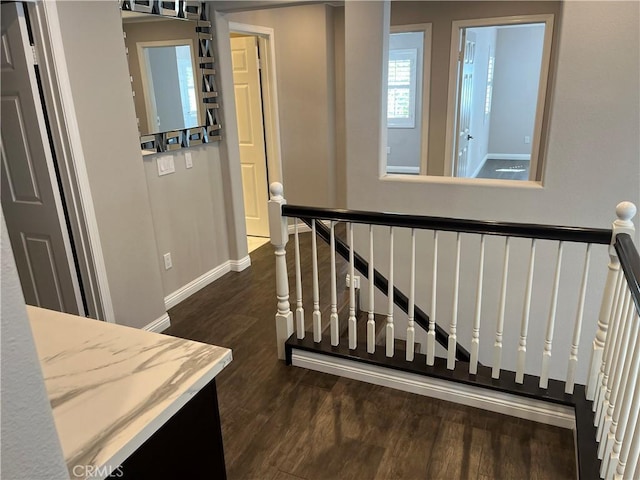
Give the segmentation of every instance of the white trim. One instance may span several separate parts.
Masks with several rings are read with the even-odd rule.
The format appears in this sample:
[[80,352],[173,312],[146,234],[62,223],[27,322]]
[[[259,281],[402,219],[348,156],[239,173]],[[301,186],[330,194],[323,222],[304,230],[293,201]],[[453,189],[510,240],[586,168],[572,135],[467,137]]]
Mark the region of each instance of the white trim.
[[460,46],[460,30],[464,28],[490,26],[515,25],[533,23],[545,23],[545,31],[535,119],[534,130],[531,140],[532,149],[529,179],[533,182],[537,174],[542,179],[542,172],[537,172],[539,160],[542,124],[546,99],[551,58],[551,44],[553,35],[554,19],[554,14],[536,14],[461,20],[452,22],[448,88],[449,96],[447,104],[447,118],[445,152],[445,175],[453,175],[454,137],[457,131],[456,119],[458,84],[458,54]]
[[243,270],[252,264],[248,255],[239,260],[229,260],[207,272],[171,293],[164,298],[165,308],[169,310],[181,302],[229,272],[234,271],[238,272]]
[[420,174],[420,166],[399,166],[387,165],[386,170],[386,174]]
[[[312,231],[310,227],[306,224],[306,223],[302,222],[298,224],[298,232],[299,234],[303,233],[307,233]],[[291,224],[288,224],[288,231],[289,235],[293,235],[295,232],[295,226],[292,222]],[[327,227],[331,227],[331,221],[329,220],[320,220],[321,223]]]
[[263,72],[261,84],[264,115],[264,125],[267,154],[267,167],[270,182],[283,182],[281,150],[280,123],[278,105],[278,93],[276,63],[275,33],[273,28],[229,21],[228,26],[230,33],[241,33],[258,37],[259,46],[265,46],[261,60],[261,65]]
[[229,260],[230,267],[231,271],[238,272],[242,271],[251,266],[251,260],[249,254],[241,259],[237,260]]
[[488,154],[483,157],[483,158],[476,169],[470,177],[471,178],[477,178],[477,176],[480,172],[488,159],[489,155]]
[[86,254],[86,261],[94,269],[97,290],[93,291],[95,302],[101,307],[102,319],[111,323],[115,323],[115,318],[106,269],[86,165],[70,83],[56,2],[37,2],[44,14],[46,31],[41,32],[46,39],[51,51],[51,72],[58,90],[59,96],[64,122],[64,132],[68,140],[71,159],[70,163],[73,167],[74,172],[69,172],[70,181],[78,191],[79,201],[75,211],[78,216],[77,220],[86,230],[86,239],[77,239],[83,242]]
[[399,371],[339,358],[327,356],[312,352],[294,350],[292,354],[292,364],[296,366],[417,394],[440,399],[512,416],[569,429],[575,429],[575,414],[573,408],[518,396],[488,390],[457,383]]
[[516,154],[492,153],[488,153],[486,156],[484,162],[488,159],[497,160],[504,160],[525,161],[531,161],[531,154]]
[[171,325],[169,314],[165,312],[162,316],[146,325],[141,329],[157,333],[161,333],[165,330],[169,328]]

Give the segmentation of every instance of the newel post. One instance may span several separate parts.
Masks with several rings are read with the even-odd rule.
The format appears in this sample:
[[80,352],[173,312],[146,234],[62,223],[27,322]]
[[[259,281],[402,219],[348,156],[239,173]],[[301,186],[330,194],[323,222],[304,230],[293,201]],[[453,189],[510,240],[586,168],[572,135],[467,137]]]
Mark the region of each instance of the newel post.
[[290,309],[289,296],[289,289],[285,247],[288,241],[288,229],[287,218],[282,216],[282,206],[287,203],[283,196],[283,187],[281,183],[275,182],[270,185],[270,199],[268,203],[270,238],[271,243],[275,247],[277,312],[275,317],[276,321],[276,331],[278,358],[285,359],[285,342],[293,333],[293,315]]
[[620,264],[614,246],[617,235],[621,233],[628,233],[633,237],[635,230],[632,220],[636,213],[636,206],[630,202],[622,202],[617,205],[616,210],[617,219],[612,223],[612,236],[609,248],[609,254],[608,273],[604,289],[598,320],[598,327],[592,348],[586,394],[587,400],[594,400],[597,391],[602,381],[599,373],[604,372],[603,353],[613,307],[613,302],[620,268]]

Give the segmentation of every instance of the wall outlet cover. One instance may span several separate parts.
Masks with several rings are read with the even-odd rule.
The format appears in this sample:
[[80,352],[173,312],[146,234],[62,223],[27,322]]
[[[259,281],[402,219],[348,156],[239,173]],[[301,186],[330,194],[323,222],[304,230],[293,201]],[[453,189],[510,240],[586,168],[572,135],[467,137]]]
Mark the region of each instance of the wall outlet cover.
[[173,156],[169,155],[165,155],[157,157],[157,161],[158,175],[161,176],[176,172],[175,171],[175,166]]
[[163,255],[165,270],[170,270],[168,269],[172,268],[172,264],[171,253],[167,253]]
[[185,152],[185,166],[188,170],[189,169],[193,167],[193,162],[191,152]]

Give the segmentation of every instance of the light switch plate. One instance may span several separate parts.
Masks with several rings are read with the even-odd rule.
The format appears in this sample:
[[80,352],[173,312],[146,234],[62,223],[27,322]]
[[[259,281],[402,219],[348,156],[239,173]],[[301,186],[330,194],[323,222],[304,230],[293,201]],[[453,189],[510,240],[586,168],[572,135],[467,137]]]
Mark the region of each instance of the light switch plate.
[[165,155],[157,157],[157,161],[158,175],[161,176],[176,172],[175,171],[175,166],[173,156],[169,155]]
[[193,167],[193,162],[191,152],[185,152],[185,166],[188,170],[189,169]]

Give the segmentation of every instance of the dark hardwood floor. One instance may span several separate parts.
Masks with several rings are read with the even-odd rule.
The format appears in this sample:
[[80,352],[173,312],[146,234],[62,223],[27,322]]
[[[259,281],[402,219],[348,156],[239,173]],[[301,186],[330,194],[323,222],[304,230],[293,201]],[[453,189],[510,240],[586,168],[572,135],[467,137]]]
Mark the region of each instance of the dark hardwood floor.
[[[164,333],[232,348],[234,360],[219,376],[217,380],[227,471],[229,479],[293,480],[298,479],[503,479],[567,479],[576,477],[573,436],[570,431],[360,382],[287,366],[276,358],[275,329],[275,262],[271,245],[265,245],[251,254],[252,266],[242,272],[228,274],[170,310],[172,326]],[[302,243],[305,298],[311,299],[309,244],[311,234],[302,234]],[[319,240],[319,265],[321,279],[329,278],[328,247]],[[321,299],[329,299],[329,285],[326,280],[321,283]],[[345,263],[339,263],[340,288],[344,288]],[[288,250],[290,276],[293,272],[293,246],[290,242]],[[311,301],[305,301],[306,315],[310,317]],[[292,292],[292,310],[296,303]]]
[[506,160],[488,159],[481,169],[476,178],[500,179],[511,180],[528,180],[529,176],[530,160]]

